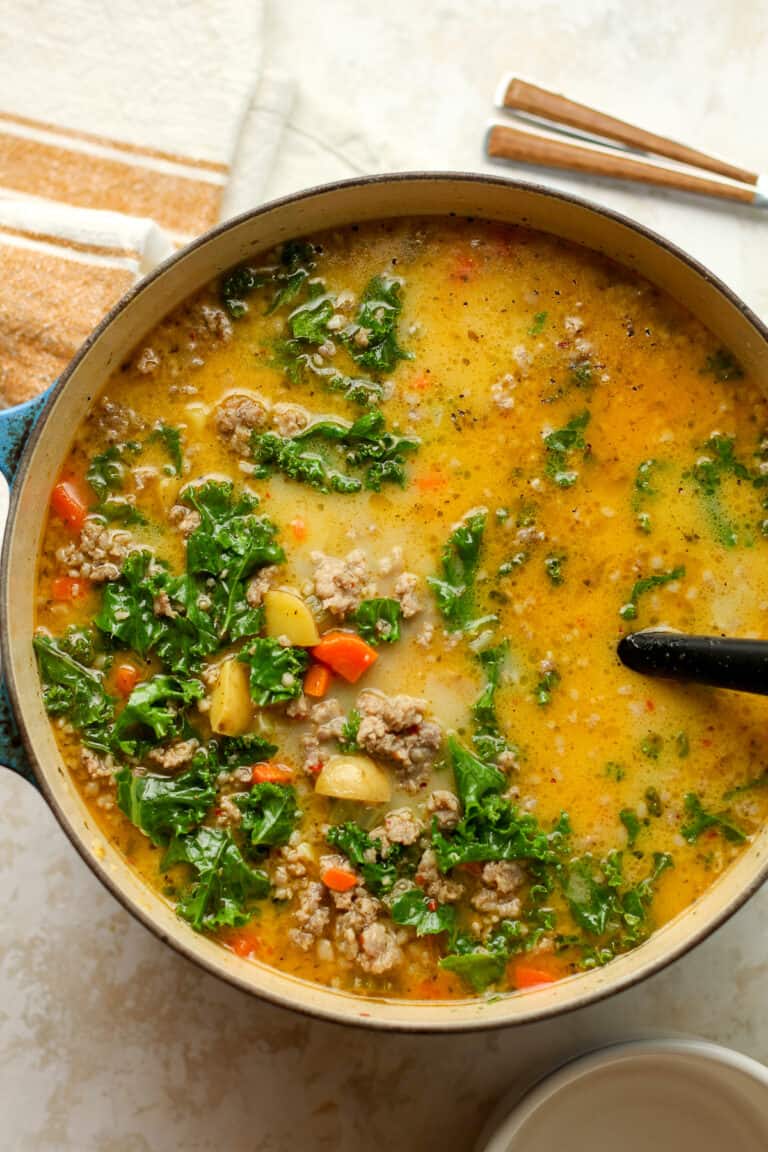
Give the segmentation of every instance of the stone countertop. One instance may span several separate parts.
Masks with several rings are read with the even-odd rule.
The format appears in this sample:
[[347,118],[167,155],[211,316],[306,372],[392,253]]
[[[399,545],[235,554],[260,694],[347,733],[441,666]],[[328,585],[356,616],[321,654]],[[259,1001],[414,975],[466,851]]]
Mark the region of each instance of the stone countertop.
[[[395,1143],[401,1152],[439,1146],[447,1152],[468,1152],[494,1101],[574,1053],[604,1041],[662,1031],[700,1034],[768,1062],[768,893],[765,889],[709,941],[665,972],[621,996],[555,1021],[522,1029],[455,1037],[384,1035],[315,1022],[260,1003],[206,975],[161,944],[123,911],[84,867],[34,789],[0,771],[0,924],[0,1146],[9,1152],[154,1152],[157,1148],[201,1152],[287,1152],[329,1149],[345,1152]],[[759,168],[768,161],[759,110],[768,32],[768,6],[758,0],[723,6],[714,0],[651,0],[639,7],[613,0],[490,0],[390,1],[382,11],[347,0],[282,0],[272,10],[272,62],[296,76],[300,90],[268,194],[370,171],[423,168],[501,171],[572,190],[633,216],[681,244],[727,280],[761,315],[768,315],[768,281],[761,275],[766,216],[604,183],[490,166],[481,157],[481,140],[496,82],[508,69],[634,121]],[[249,207],[247,159],[232,190],[231,209]]]

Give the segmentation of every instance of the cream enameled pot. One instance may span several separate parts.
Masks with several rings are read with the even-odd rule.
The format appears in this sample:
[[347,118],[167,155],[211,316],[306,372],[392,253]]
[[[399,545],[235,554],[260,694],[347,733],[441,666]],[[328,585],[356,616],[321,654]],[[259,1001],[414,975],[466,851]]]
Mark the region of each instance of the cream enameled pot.
[[482,176],[439,174],[381,176],[333,185],[293,195],[235,219],[195,241],[136,286],[97,328],[55,386],[23,453],[14,481],[3,553],[1,594],[3,674],[25,751],[40,787],[61,825],[88,865],[127,908],[161,938],[211,972],[274,1003],[338,1021],[388,1029],[435,1031],[487,1028],[534,1021],[584,1005],[640,981],[692,947],[735,911],[768,876],[768,827],[704,896],[635,951],[622,956],[604,968],[521,994],[446,1004],[365,999],[311,984],[234,955],[188,928],[165,902],[141,881],[92,821],[62,763],[44,710],[31,646],[36,559],[51,487],[67,454],[71,436],[112,371],[167,312],[224,270],[286,239],[322,229],[383,217],[452,213],[532,226],[604,253],[663,288],[700,318],[757,378],[768,382],[768,330],[726,287],[685,254],[635,223],[585,202],[543,188]]

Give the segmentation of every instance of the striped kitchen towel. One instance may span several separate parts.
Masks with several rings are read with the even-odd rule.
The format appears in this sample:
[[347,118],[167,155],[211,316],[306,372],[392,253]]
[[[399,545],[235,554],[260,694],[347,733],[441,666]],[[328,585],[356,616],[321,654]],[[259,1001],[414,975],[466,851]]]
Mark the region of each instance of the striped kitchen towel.
[[259,136],[259,171],[250,165],[252,203],[258,203],[289,106],[292,85],[263,71],[263,9],[257,0],[244,5],[237,0],[165,0],[164,4],[135,0],[107,6],[98,0],[44,0],[26,5],[0,0],[0,145],[0,407],[18,403],[44,390],[64,367],[86,334],[127,287],[172,250],[218,221],[243,125]]

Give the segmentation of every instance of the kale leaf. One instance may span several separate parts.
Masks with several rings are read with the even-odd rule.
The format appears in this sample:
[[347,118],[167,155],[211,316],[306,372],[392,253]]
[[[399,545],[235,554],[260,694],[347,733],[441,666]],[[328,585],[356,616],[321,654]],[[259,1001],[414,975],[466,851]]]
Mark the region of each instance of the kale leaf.
[[447,905],[439,905],[419,888],[415,888],[401,894],[392,902],[390,910],[393,921],[398,924],[415,927],[417,936],[432,935],[448,932],[452,937],[455,931],[456,916],[454,907]]
[[402,310],[401,281],[388,275],[379,275],[372,278],[364,290],[356,316],[356,323],[347,327],[341,335],[349,354],[355,361],[379,375],[391,372],[400,359],[411,359],[412,355],[400,347],[397,336],[397,323]]
[[570,861],[561,871],[564,893],[572,916],[577,925],[590,935],[603,938],[603,946],[590,962],[603,962],[622,949],[636,945],[646,938],[650,930],[647,920],[647,912],[654,895],[654,886],[660,875],[674,864],[670,855],[663,853],[654,853],[652,871],[634,887],[625,887],[623,875],[623,854],[619,851],[612,851],[603,861],[596,861],[589,855]]
[[327,842],[345,854],[363,879],[369,890],[376,896],[391,890],[398,879],[398,864],[403,852],[403,845],[393,844],[388,847],[385,857],[379,838],[373,838],[358,824],[352,821],[330,827],[327,833]]
[[270,882],[266,873],[247,864],[229,831],[204,826],[189,834],[173,838],[161,864],[164,869],[185,863],[194,869],[196,876],[190,886],[183,892],[177,905],[177,911],[197,932],[212,931],[224,926],[235,927],[247,923],[253,915],[253,903],[269,895]]
[[304,675],[310,659],[304,649],[293,647],[283,647],[278,640],[271,638],[255,638],[248,641],[239,653],[238,660],[248,665],[251,695],[255,702],[263,707],[293,699],[301,695]]
[[64,716],[80,732],[84,745],[105,753],[109,748],[108,733],[114,714],[114,701],[105,690],[101,674],[74,658],[65,648],[66,642],[49,637],[41,633],[34,637],[33,643],[37,658],[46,710],[52,716]]
[[549,668],[542,672],[534,688],[534,694],[536,701],[539,706],[544,707],[551,703],[552,695],[553,690],[560,684],[561,678],[559,672],[553,668]]
[[234,798],[242,814],[241,826],[251,849],[262,849],[286,843],[300,818],[300,810],[297,803],[295,789],[291,786],[264,782],[257,784],[244,794]]
[[544,442],[547,455],[546,474],[557,485],[564,488],[571,487],[578,478],[578,471],[568,466],[571,454],[580,451],[584,457],[589,449],[583,435],[590,421],[589,410],[576,415],[561,429],[553,431],[544,436]]
[[373,598],[362,601],[351,617],[361,636],[369,643],[375,645],[381,642],[394,643],[400,638],[400,624],[402,617],[402,609],[398,600],[391,598]]
[[727,840],[733,843],[744,843],[747,838],[746,834],[732,819],[727,811],[716,813],[709,812],[703,807],[699,798],[695,793],[687,793],[684,799],[684,803],[687,821],[681,828],[681,833],[688,843],[695,843],[703,832],[710,829],[720,831]]
[[480,558],[480,552],[487,520],[487,509],[479,508],[468,513],[454,529],[442,551],[440,577],[429,577],[427,581],[435,596],[438,607],[446,622],[450,631],[466,630],[477,623],[472,621],[475,596],[475,584]]
[[118,808],[157,845],[165,845],[173,836],[187,833],[202,823],[209,808],[216,801],[216,791],[207,768],[193,762],[193,766],[175,777],[153,773],[137,775],[125,766],[116,773]]
[[744,373],[742,367],[731,352],[724,348],[720,348],[712,355],[707,357],[704,371],[713,374],[718,381],[725,382],[730,380],[743,378]]
[[176,427],[161,422],[151,433],[146,443],[160,443],[167,453],[170,461],[170,467],[176,476],[181,476],[183,469],[183,457],[180,430]]
[[203,684],[198,679],[184,679],[164,674],[159,674],[141,682],[133,689],[115,723],[112,737],[115,747],[128,756],[139,756],[145,747],[166,741],[182,735],[184,730],[186,707],[205,696]]
[[641,596],[653,589],[684,578],[686,570],[684,566],[678,566],[667,572],[658,572],[636,581],[632,588],[629,599],[619,610],[619,615],[625,620],[636,620],[638,612],[638,601]]

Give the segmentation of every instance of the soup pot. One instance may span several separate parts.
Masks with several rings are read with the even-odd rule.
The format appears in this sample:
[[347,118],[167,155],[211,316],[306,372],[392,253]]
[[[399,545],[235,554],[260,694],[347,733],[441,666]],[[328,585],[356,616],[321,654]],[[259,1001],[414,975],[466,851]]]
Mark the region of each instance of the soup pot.
[[[292,237],[372,219],[410,215],[461,215],[532,227],[596,250],[653,282],[691,310],[756,377],[768,381],[768,330],[729,289],[682,251],[632,221],[584,201],[545,188],[487,176],[444,174],[403,174],[344,182],[292,195],[227,222],[180,251],[130,291],[95,330],[50,393],[26,445],[13,482],[1,570],[2,664],[8,695],[21,743],[0,751],[0,762],[12,763],[36,781],[62,827],[87,864],[127,909],[163,940],[208,971],[245,990],[280,1005],[339,1022],[413,1031],[469,1030],[528,1023],[589,1004],[644,979],[693,947],[743,904],[768,876],[768,827],[702,897],[635,950],[600,968],[522,993],[447,1003],[409,1002],[360,997],[310,983],[233,954],[187,927],[160,895],[149,889],[96,826],[62,762],[44,709],[32,647],[36,558],[45,522],[51,487],[67,455],[71,436],[109,376],[160,319],[192,293],[232,266]],[[5,416],[16,424],[4,434],[17,440],[37,413],[34,403]]]

